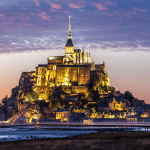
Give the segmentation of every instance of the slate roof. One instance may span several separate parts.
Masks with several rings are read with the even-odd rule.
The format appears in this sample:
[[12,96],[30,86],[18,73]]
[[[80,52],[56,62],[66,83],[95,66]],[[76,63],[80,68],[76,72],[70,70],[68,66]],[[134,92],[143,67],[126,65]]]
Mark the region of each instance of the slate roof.
[[47,67],[47,64],[39,64],[38,67]]
[[81,52],[81,49],[74,49],[74,52]]
[[57,67],[90,67],[87,65],[57,65]]
[[66,45],[66,46],[70,47],[68,46],[73,46],[73,44],[72,39],[68,39]]

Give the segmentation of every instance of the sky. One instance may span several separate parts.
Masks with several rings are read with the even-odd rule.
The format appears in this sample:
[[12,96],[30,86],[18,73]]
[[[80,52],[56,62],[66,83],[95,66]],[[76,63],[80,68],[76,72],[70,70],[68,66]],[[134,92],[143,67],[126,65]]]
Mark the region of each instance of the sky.
[[99,64],[105,61],[107,71],[111,81],[111,85],[122,92],[129,91],[133,93],[134,97],[146,101],[146,103],[150,103],[150,94],[149,90],[150,80],[150,34],[150,0],[72,0],[4,0],[6,1],[0,0],[0,100],[6,95],[10,96],[12,88],[18,85],[19,79],[23,71],[34,71],[36,66],[39,64],[47,63],[48,56],[59,55],[64,55],[65,50],[64,50],[68,35],[68,16],[71,15],[71,20],[72,38],[75,48],[83,48],[86,52],[90,52],[92,59],[95,63]]

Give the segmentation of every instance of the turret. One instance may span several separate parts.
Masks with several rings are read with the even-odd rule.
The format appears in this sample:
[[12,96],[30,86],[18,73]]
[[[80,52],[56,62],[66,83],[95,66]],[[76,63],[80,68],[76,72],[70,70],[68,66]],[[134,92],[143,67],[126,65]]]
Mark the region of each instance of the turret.
[[106,73],[105,66],[105,62],[103,60],[103,72]]

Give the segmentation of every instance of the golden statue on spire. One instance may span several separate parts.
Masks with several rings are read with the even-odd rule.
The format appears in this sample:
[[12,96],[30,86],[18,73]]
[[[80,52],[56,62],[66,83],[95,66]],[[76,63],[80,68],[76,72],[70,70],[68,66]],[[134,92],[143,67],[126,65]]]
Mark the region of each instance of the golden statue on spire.
[[71,16],[69,16],[69,26],[68,35],[68,39],[71,39],[72,38],[71,33],[71,25],[70,20]]

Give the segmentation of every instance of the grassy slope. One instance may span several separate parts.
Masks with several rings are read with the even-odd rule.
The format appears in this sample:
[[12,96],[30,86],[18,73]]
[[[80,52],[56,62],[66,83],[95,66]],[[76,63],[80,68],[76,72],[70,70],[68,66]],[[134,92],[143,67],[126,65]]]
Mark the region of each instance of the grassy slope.
[[134,132],[128,133],[124,132],[114,133],[110,133],[98,132],[96,133],[92,133],[84,135],[77,136],[69,138],[64,138],[58,139],[60,138],[46,139],[37,139],[20,141],[6,142],[0,142],[0,149],[8,150],[17,149],[22,150],[20,149],[31,150],[43,149],[45,150],[49,149],[56,150],[99,150],[97,149],[104,150],[146,150],[150,149],[150,133],[142,133]]

